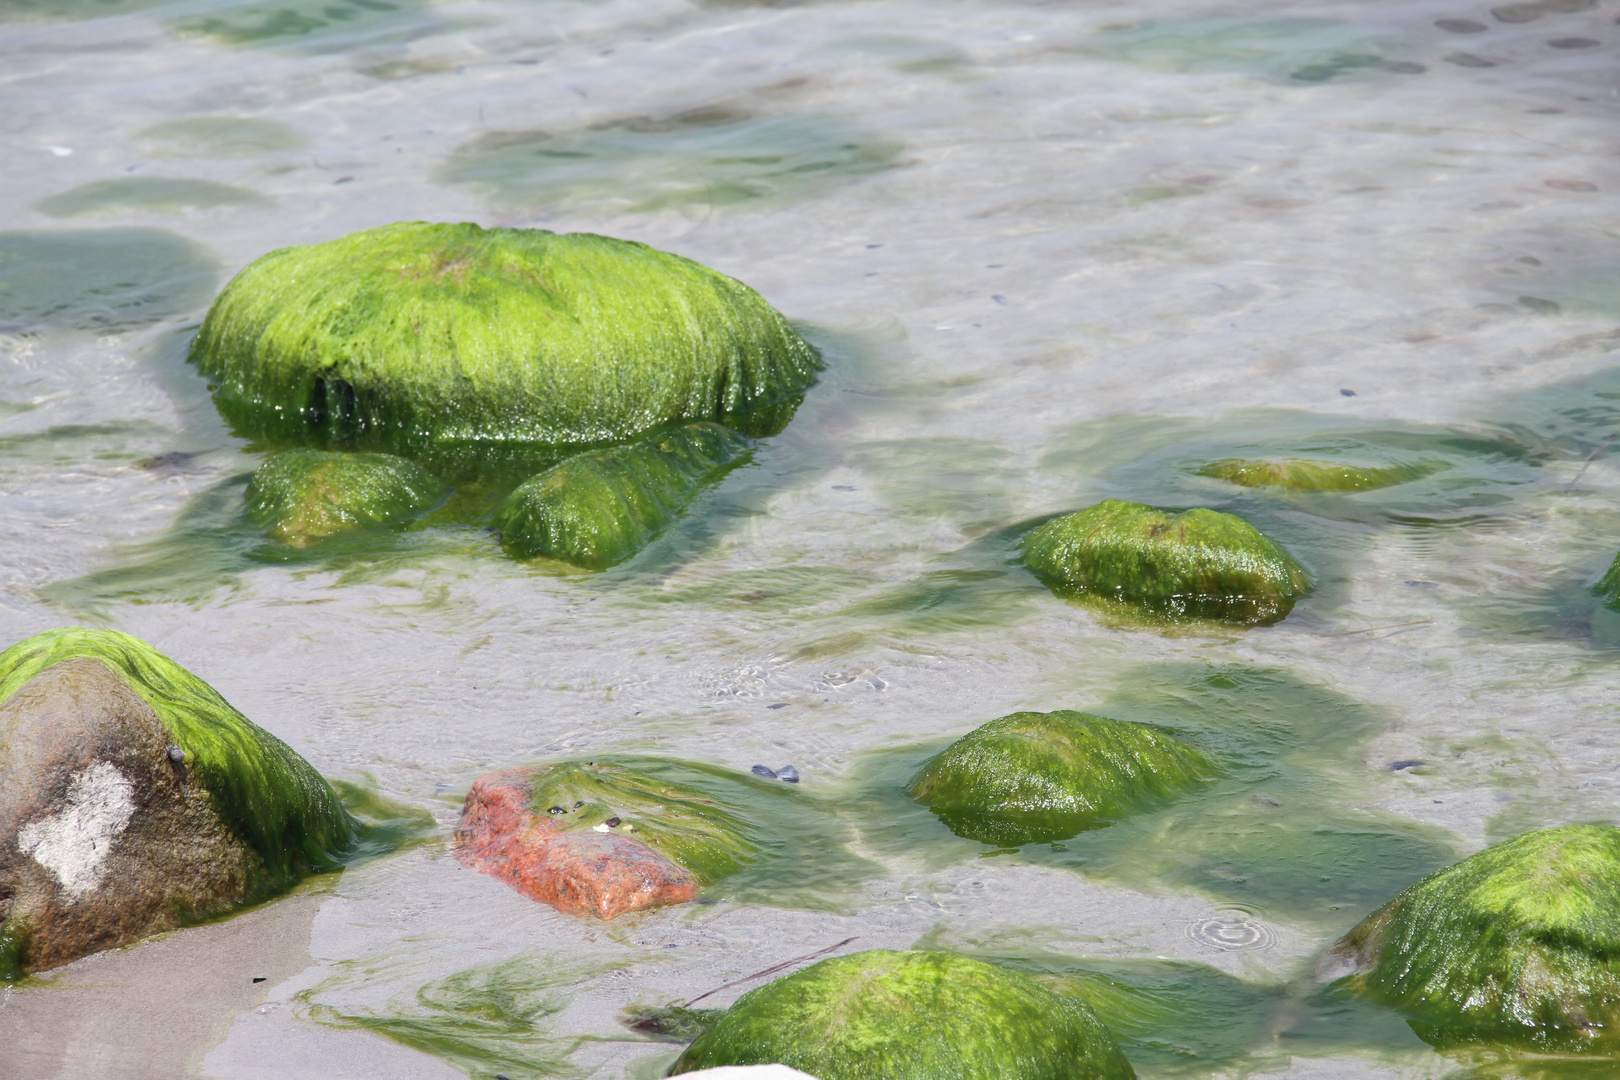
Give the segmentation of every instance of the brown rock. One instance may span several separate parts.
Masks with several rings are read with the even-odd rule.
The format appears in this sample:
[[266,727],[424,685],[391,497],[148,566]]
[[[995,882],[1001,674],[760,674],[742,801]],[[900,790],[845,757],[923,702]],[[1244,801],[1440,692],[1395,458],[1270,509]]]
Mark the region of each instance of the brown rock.
[[206,790],[183,761],[172,761],[164,724],[119,674],[98,659],[78,658],[56,663],[27,682],[0,707],[0,763],[5,770],[0,799],[0,946],[24,971],[39,971],[225,910],[247,897],[264,870],[262,859],[223,822]]
[[456,856],[463,865],[500,879],[528,896],[570,914],[588,914],[609,920],[627,911],[662,905],[688,902],[696,897],[699,884],[691,873],[644,844],[620,834],[568,831],[550,818],[533,813],[528,805],[533,768],[517,768],[488,773],[478,779],[468,794],[456,833]]

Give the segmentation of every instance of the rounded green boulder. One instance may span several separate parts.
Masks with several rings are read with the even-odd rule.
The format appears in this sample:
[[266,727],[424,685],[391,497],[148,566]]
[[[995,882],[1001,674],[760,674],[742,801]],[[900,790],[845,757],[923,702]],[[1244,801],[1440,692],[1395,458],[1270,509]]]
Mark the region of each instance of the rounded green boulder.
[[1219,774],[1217,766],[1197,750],[1148,725],[1065,710],[1046,713],[1018,712],[992,721],[972,731],[926,762],[911,780],[906,793],[926,805],[957,835],[991,844],[1014,845],[1064,840],[1088,829],[1106,825],[1133,810],[1167,799]]
[[298,548],[325,537],[371,525],[402,521],[430,508],[444,497],[447,489],[430,471],[404,458],[386,454],[295,449],[281,452],[268,457],[251,478],[245,495],[249,513],[273,538]]
[[1286,616],[1296,600],[1310,588],[1305,572],[1289,555],[1249,523],[1233,515],[1200,507],[1176,513],[1110,498],[1088,509],[1053,518],[1032,532],[1021,546],[1025,565],[1059,595],[1096,597],[1135,606],[1160,616],[1201,618],[1251,625],[1272,623]]
[[1530,1043],[1555,1052],[1579,1051],[1602,1039],[1611,1053],[1620,1027],[1620,837],[1620,828],[1573,825],[1531,832],[1493,846],[1414,884],[1359,924],[1335,944],[1317,968],[1320,978],[1343,979],[1354,992],[1399,1008],[1411,1018],[1418,1033],[1438,1045],[1495,1040]]
[[747,286],[689,260],[632,242],[585,234],[414,222],[374,228],[321,244],[273,250],[236,275],[211,308],[191,348],[191,360],[211,379],[220,412],[245,435],[302,442],[316,440],[410,452],[478,444],[593,445],[624,440],[663,425],[694,419],[722,420],[747,429],[746,416],[781,421],[780,408],[812,384],[820,364],[814,351],[767,302]]
[[711,1030],[694,1041],[670,1069],[670,1075],[729,1065],[785,1064],[823,1080],[1131,1080],[1136,1075],[1105,1025],[1085,1003],[1046,990],[1028,976],[947,952],[872,950],[825,960],[742,995]]
[[1430,465],[1364,466],[1324,460],[1286,458],[1253,460],[1228,459],[1212,462],[1199,470],[1200,475],[1221,479],[1242,487],[1278,487],[1295,491],[1349,492],[1380,489],[1419,479],[1436,471],[1439,467]]
[[493,519],[506,552],[520,558],[546,556],[590,569],[602,569],[630,558],[670,527],[704,486],[714,482],[739,463],[752,441],[719,424],[703,421],[684,425],[626,445],[583,452],[524,482],[504,500]]

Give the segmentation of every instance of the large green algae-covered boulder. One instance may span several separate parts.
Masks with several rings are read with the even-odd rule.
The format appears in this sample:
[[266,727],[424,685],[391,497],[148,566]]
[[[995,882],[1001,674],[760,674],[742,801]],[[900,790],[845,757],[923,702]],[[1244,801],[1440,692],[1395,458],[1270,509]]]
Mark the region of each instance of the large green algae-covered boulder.
[[1297,598],[1310,588],[1304,570],[1283,550],[1242,518],[1201,507],[1175,513],[1110,498],[1088,509],[1060,516],[1041,525],[1024,540],[1022,552],[1025,565],[1059,595],[1092,596],[1133,605],[1161,616],[1203,618],[1251,625],[1272,623],[1286,616]]
[[546,556],[591,569],[606,568],[633,556],[675,522],[694,496],[738,463],[751,444],[748,439],[714,422],[695,422],[629,444],[578,454],[521,484],[500,506],[494,519],[506,551],[520,558]]
[[587,234],[411,222],[367,230],[321,244],[273,250],[236,275],[211,308],[192,346],[191,360],[211,379],[220,412],[246,434],[296,442],[310,439],[408,452],[468,444],[584,446],[621,441],[667,424],[694,419],[722,420],[750,431],[749,416],[783,419],[775,410],[813,384],[820,362],[812,349],[765,300],[747,286],[681,257],[636,243]]
[[255,472],[247,487],[246,500],[250,514],[275,538],[297,548],[332,535],[372,525],[402,521],[431,508],[447,494],[444,484],[428,470],[407,459],[387,454],[298,449],[279,452],[267,458]]
[[1200,475],[1221,479],[1242,487],[1278,487],[1295,491],[1349,492],[1380,489],[1419,479],[1438,470],[1440,466],[1426,465],[1364,466],[1325,460],[1286,458],[1282,459],[1224,459],[1210,463],[1199,470]]
[[1130,1080],[1135,1074],[1106,1027],[1085,1003],[1048,991],[1028,976],[948,952],[872,950],[828,959],[743,994],[712,1029],[695,1041],[672,1066],[669,1076],[719,1066],[781,1063],[824,1080]]
[[1344,978],[1352,991],[1400,1008],[1424,1037],[1440,1045],[1478,1040],[1526,1041],[1552,1051],[1577,1050],[1620,1035],[1620,858],[1620,828],[1574,825],[1528,833],[1491,847],[1414,884],[1356,926],[1334,945],[1318,967],[1320,978]]
[[38,634],[0,653],[0,949],[0,976],[14,977],[214,914],[281,891],[308,873],[334,869],[358,841],[357,827],[325,780],[288,746],[246,719],[206,684],[135,637],[112,630],[68,628]]
[[987,843],[1017,845],[1067,839],[1087,829],[1105,825],[1129,812],[1175,796],[1220,773],[1215,763],[1191,747],[1148,725],[1065,710],[1046,713],[1018,712],[992,721],[969,733],[926,762],[908,784],[907,793],[926,805],[957,835]]

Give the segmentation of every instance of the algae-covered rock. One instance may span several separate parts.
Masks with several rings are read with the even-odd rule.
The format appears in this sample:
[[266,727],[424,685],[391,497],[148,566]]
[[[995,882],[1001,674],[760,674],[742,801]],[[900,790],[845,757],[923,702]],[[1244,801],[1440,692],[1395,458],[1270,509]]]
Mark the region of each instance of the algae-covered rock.
[[1049,992],[1028,976],[948,952],[872,950],[828,959],[742,995],[714,1028],[696,1040],[672,1066],[669,1076],[718,1066],[781,1063],[828,1080],[1127,1080],[1136,1075],[1105,1026],[1085,1003]]
[[1620,1032],[1620,860],[1620,828],[1574,825],[1532,832],[1493,846],[1414,884],[1356,926],[1329,950],[1318,969],[1320,978],[1344,978],[1353,991],[1404,1010],[1424,1037],[1441,1044],[1480,1037],[1530,1041],[1551,1050],[1577,1049]]
[[926,805],[956,834],[987,843],[1017,845],[1067,839],[1087,829],[1104,825],[1136,809],[1164,800],[1218,774],[1217,766],[1197,750],[1150,726],[1065,710],[1047,713],[1021,712],[1002,717],[975,729],[926,762],[907,785],[908,794]]
[[1225,459],[1208,464],[1199,470],[1200,475],[1221,479],[1242,487],[1277,487],[1298,491],[1348,492],[1380,489],[1419,479],[1436,471],[1440,467],[1431,465],[1363,466],[1323,460],[1286,458],[1253,460]]
[[1288,554],[1242,518],[1203,508],[1174,513],[1110,498],[1090,508],[1055,518],[1036,529],[1022,544],[1024,564],[1059,595],[1093,596],[1138,606],[1161,616],[1206,618],[1245,624],[1268,624],[1284,618],[1309,585],[1304,571]]
[[357,841],[356,826],[327,782],[288,746],[246,719],[206,684],[138,639],[116,631],[69,628],[38,634],[0,653],[0,915],[0,977],[17,977],[221,912],[280,891],[308,873],[335,868]]
[[481,776],[468,794],[456,833],[458,859],[467,866],[502,879],[530,897],[568,912],[610,919],[626,911],[693,900],[699,889],[736,871],[759,850],[748,825],[732,809],[701,791],[685,788],[638,769],[610,762],[564,762],[540,767],[503,770]]
[[246,433],[300,441],[310,438],[397,450],[474,443],[586,446],[619,441],[682,420],[711,419],[749,428],[748,418],[794,399],[814,381],[820,360],[777,311],[747,286],[691,261],[636,243],[587,234],[412,222],[364,231],[321,244],[276,250],[243,269],[216,300],[192,345],[191,360],[216,384],[215,400],[224,416]]
[[693,497],[738,462],[751,444],[746,438],[714,422],[696,422],[629,444],[578,454],[521,484],[501,505],[494,518],[506,551],[522,559],[543,555],[595,570],[611,566],[634,555],[674,523]]
[[395,455],[298,449],[281,452],[268,457],[254,474],[245,493],[249,512],[273,537],[297,548],[331,535],[371,525],[401,521],[427,510],[444,497],[446,488],[431,472],[413,462]]

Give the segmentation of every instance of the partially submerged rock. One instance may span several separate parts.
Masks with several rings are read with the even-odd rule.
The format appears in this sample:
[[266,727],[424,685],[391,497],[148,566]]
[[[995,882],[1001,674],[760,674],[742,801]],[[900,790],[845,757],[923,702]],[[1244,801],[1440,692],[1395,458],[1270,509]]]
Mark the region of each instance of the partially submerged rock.
[[1419,479],[1438,470],[1441,466],[1430,465],[1364,466],[1324,460],[1285,458],[1281,459],[1224,459],[1210,463],[1199,470],[1198,474],[1224,480],[1242,487],[1281,487],[1289,490],[1346,492],[1380,489]]
[[567,912],[611,919],[626,911],[694,900],[700,888],[735,872],[758,851],[747,826],[731,809],[700,791],[686,789],[629,766],[605,762],[564,762],[546,766],[516,768],[485,774],[470,789],[456,833],[457,857],[465,865],[501,879],[532,898]]
[[1282,619],[1310,586],[1304,571],[1289,555],[1242,518],[1203,508],[1174,513],[1110,498],[1090,508],[1055,518],[1034,530],[1021,546],[1025,565],[1059,595],[1099,597],[1132,605],[1161,616],[1205,618],[1244,624],[1268,624]]
[[1344,979],[1352,991],[1404,1010],[1424,1037],[1441,1044],[1478,1038],[1528,1041],[1550,1050],[1577,1050],[1620,1033],[1620,973],[1613,958],[1620,953],[1620,828],[1573,825],[1531,832],[1486,849],[1411,886],[1360,923],[1333,946],[1317,968],[1320,979]]
[[0,977],[16,978],[272,895],[312,872],[332,869],[356,841],[356,826],[329,785],[289,747],[242,716],[210,687],[141,641],[118,631],[69,628],[38,634],[0,653],[0,877]]
[[1018,712],[992,721],[972,731],[926,762],[906,787],[910,796],[928,806],[955,834],[987,843],[1016,845],[1061,840],[1108,823],[1136,809],[1170,798],[1219,773],[1215,764],[1197,750],[1148,725],[1064,710],[1046,713]]
[[593,235],[413,222],[367,230],[321,244],[275,250],[244,269],[217,298],[194,341],[190,359],[216,384],[215,401],[227,419],[248,434],[400,450],[469,443],[587,446],[622,440],[682,420],[710,419],[751,430],[748,419],[798,397],[814,380],[820,363],[811,347],[753,289],[696,263],[637,243]]
[[947,952],[873,950],[827,959],[742,995],[714,1028],[697,1039],[671,1067],[670,1076],[719,1066],[781,1063],[828,1080],[1127,1080],[1135,1075],[1106,1027],[1085,1003],[1049,992],[1028,976]]
[[276,453],[265,460],[251,478],[245,495],[249,512],[272,537],[296,548],[335,534],[372,525],[404,521],[434,506],[447,492],[441,481],[422,466],[396,455],[295,449]]
[[672,525],[699,491],[739,463],[752,442],[718,423],[704,421],[687,424],[629,444],[578,454],[521,484],[500,506],[494,519],[506,552],[522,559],[544,555],[590,569],[601,569],[630,558]]

